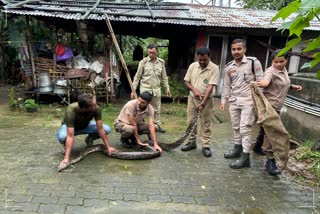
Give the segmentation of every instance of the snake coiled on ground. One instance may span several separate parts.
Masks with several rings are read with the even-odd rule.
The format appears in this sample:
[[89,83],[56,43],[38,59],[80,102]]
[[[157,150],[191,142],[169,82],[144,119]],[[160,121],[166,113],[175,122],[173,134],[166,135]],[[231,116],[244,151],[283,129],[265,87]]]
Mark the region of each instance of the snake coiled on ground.
[[[144,147],[144,151],[128,152],[120,152],[122,151],[112,153],[110,154],[106,148],[104,144],[95,144],[97,145],[90,146],[80,153],[80,155],[73,159],[67,164],[59,165],[58,170],[59,172],[80,161],[84,159],[88,154],[96,152],[102,152],[109,157],[118,159],[127,160],[140,160],[154,158],[160,156],[160,152],[158,151],[154,151],[152,147],[148,146]],[[158,142],[159,145],[163,150],[168,151],[172,150],[179,147],[179,146],[183,144],[185,140],[186,140],[196,127],[198,118],[199,118],[200,112],[199,110],[189,125],[186,130],[180,137],[180,138],[173,143],[169,144]]]

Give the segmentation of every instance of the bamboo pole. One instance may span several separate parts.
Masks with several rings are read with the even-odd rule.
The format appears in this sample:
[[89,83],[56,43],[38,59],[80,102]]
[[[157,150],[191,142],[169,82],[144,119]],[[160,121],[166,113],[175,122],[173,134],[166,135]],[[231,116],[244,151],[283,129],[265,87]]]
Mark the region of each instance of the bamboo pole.
[[30,29],[29,16],[26,16],[26,41],[28,46],[30,57],[32,69],[33,81],[33,86],[36,87],[35,68],[34,56],[32,46],[30,41],[31,33]]
[[131,90],[135,98],[137,98],[137,95],[133,87],[133,84],[131,79],[130,74],[125,61],[122,54],[119,46],[114,33],[110,22],[107,14],[105,14],[105,19],[111,36],[116,49],[120,58],[120,60],[125,71],[128,81],[130,85]]

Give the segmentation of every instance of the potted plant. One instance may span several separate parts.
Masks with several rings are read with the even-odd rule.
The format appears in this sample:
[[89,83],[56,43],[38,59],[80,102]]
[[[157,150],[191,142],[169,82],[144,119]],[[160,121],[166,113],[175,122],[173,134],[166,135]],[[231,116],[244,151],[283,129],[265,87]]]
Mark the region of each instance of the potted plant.
[[25,99],[24,106],[27,112],[36,112],[38,107],[38,105],[36,104],[34,99],[27,99],[26,101]]
[[15,92],[14,87],[11,87],[9,91],[9,109],[12,111],[16,111],[14,110],[19,109],[19,104],[17,98],[16,100],[16,96]]

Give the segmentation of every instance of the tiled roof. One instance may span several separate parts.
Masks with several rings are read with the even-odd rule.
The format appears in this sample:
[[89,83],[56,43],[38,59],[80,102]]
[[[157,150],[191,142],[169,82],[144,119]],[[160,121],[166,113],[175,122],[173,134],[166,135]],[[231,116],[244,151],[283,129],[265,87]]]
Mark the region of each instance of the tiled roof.
[[[218,7],[167,2],[155,3],[131,3],[111,2],[103,0],[32,0],[27,3],[27,1],[16,0],[5,6],[2,12],[22,15],[56,17],[64,19],[81,20],[103,20],[107,13],[110,20],[115,21],[140,22],[163,23],[183,25],[202,26],[211,26],[239,28],[252,28],[275,29],[280,26],[281,21],[270,23],[270,21],[277,11],[258,10],[237,8],[232,8]],[[320,22],[312,22],[308,30],[320,30]]]

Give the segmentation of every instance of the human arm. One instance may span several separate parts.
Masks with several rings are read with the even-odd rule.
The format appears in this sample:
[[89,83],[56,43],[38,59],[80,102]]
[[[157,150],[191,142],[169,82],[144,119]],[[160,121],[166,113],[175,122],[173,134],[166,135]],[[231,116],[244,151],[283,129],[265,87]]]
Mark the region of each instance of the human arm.
[[166,71],[165,64],[163,61],[162,66],[161,81],[163,85],[166,89],[166,96],[171,97],[172,95],[170,89],[170,87],[168,81],[168,77]]
[[203,100],[204,96],[205,95],[202,95],[200,91],[194,87],[193,87],[189,81],[185,81],[185,86],[190,90],[191,90],[194,96],[200,98],[198,99]]
[[144,64],[143,60],[141,60],[138,66],[137,72],[136,73],[134,77],[133,83],[133,87],[134,91],[132,91],[130,97],[132,98],[130,99],[135,99],[134,95],[141,80],[144,68]]
[[226,68],[224,72],[225,74],[223,84],[221,96],[221,103],[219,109],[222,111],[226,110],[225,109],[225,105],[230,96],[231,92],[231,79],[230,74],[229,74],[227,69]]
[[255,77],[255,81],[262,81],[263,77],[264,79],[264,74],[263,69],[261,63],[258,59],[254,60],[253,59],[254,67],[254,72],[253,70]]
[[110,146],[108,139],[108,138],[103,127],[103,121],[101,120],[97,120],[96,123],[97,128],[99,135],[107,149],[109,153],[110,154],[117,151],[114,147]]
[[138,130],[138,128],[135,117],[133,114],[130,114],[128,115],[130,124],[131,125],[134,127],[134,136],[137,142],[137,144],[142,145],[140,146],[145,146],[149,145],[147,144],[142,143],[139,137]]
[[251,84],[256,85],[258,87],[264,88],[269,86],[269,85],[271,81],[268,79],[263,79],[260,81],[252,81]]
[[271,67],[269,68],[268,68],[264,74],[264,77],[261,79],[257,81],[253,81],[249,83],[258,87],[264,88],[268,87],[274,78],[274,75],[272,71],[272,67]]
[[69,163],[70,159],[71,150],[74,142],[74,128],[72,127],[67,127],[67,135],[65,143],[65,152],[64,159],[60,162]]
[[213,89],[213,85],[211,84],[207,87],[203,100],[202,98],[202,102],[198,105],[198,109],[201,111],[204,107],[206,104],[208,99],[211,94]]
[[154,146],[154,150],[158,150],[158,151],[162,152],[162,150],[160,146],[159,147],[156,135],[154,120],[154,118],[149,115],[149,132],[150,130],[151,137],[153,141]]
[[300,85],[291,84],[290,87],[290,89],[292,89],[296,91],[301,91],[302,90],[302,86]]

